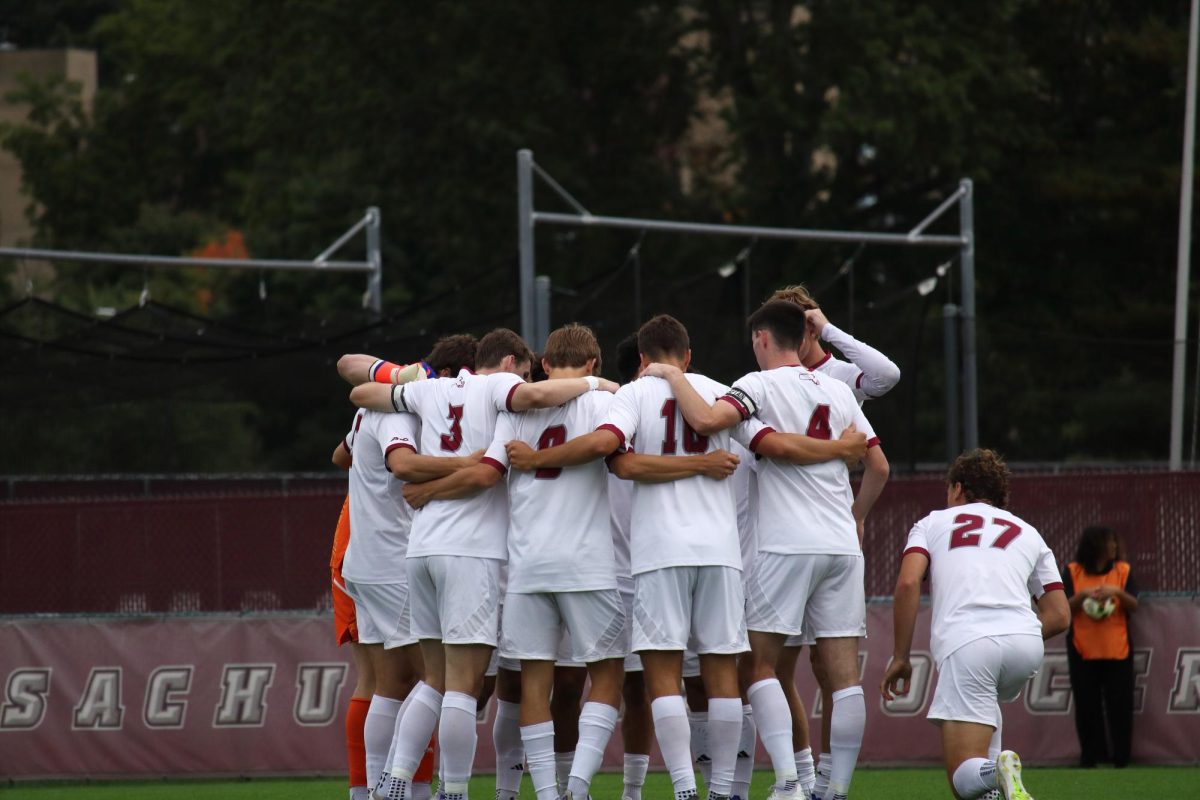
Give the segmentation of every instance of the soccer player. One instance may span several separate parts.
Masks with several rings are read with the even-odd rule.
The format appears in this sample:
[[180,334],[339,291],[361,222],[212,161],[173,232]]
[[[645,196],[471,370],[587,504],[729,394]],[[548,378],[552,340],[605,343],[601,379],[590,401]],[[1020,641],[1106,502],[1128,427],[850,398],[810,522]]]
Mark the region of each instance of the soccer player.
[[[435,726],[442,754],[443,792],[449,800],[466,799],[476,741],[477,690],[497,642],[500,568],[507,555],[508,506],[504,488],[495,486],[495,467],[483,462],[462,471],[489,489],[465,498],[432,501],[415,515],[407,556],[413,633],[419,639],[426,670],[425,682],[417,687],[397,729],[397,739],[389,782],[379,794],[391,800],[408,800],[412,776]],[[409,451],[397,472],[408,481],[436,479],[424,462],[488,447],[500,412],[554,407],[595,388],[616,389],[615,384],[592,377],[525,383],[521,377],[529,374],[533,355],[518,335],[506,329],[496,329],[480,340],[476,354],[477,374],[464,370],[458,376],[395,386],[367,382],[354,387],[350,400],[361,407],[412,413],[421,418],[421,454]]]
[[354,601],[359,647],[367,653],[376,682],[364,724],[366,787],[377,783],[392,739],[398,710],[419,677],[422,667],[415,639],[409,631],[408,587],[404,572],[405,552],[413,515],[401,498],[402,483],[394,479],[388,469],[389,455],[398,448],[415,447],[419,426],[413,417],[359,410],[343,445],[347,454],[352,456],[349,479],[350,538],[341,567],[346,592]]
[[[808,325],[806,339],[799,349],[800,363],[812,370],[838,379],[850,386],[861,405],[865,400],[880,398],[897,384],[901,374],[897,365],[881,352],[841,330],[829,322],[815,300],[803,285],[791,285],[775,291],[768,300],[786,300],[804,309]],[[793,734],[799,778],[816,800],[820,800],[827,789],[830,775],[829,738],[829,713],[822,713],[821,750],[819,777],[815,774],[806,711],[795,682],[797,663],[802,645],[815,646],[815,640],[807,631],[799,636],[788,637],[777,672],[793,715]],[[823,709],[827,711],[832,704],[831,692],[813,650],[812,669],[821,687]],[[821,347],[821,339],[834,346],[849,360],[841,360]],[[864,526],[859,522],[860,545]]]
[[[570,661],[585,664],[593,685],[578,721],[578,740],[565,797],[585,798],[617,719],[621,699],[622,663],[628,651],[624,611],[617,588],[604,464],[594,462],[570,468],[511,473],[508,482],[510,517],[508,540],[508,579],[502,623],[500,656],[521,661],[521,732],[530,773],[539,800],[557,798],[554,734],[550,703],[563,628],[569,633]],[[492,443],[484,458],[502,474],[508,469],[507,443],[514,440],[542,449],[592,431],[607,414],[612,394],[595,392],[584,394],[560,406],[518,414],[501,412]],[[600,348],[589,328],[569,324],[549,335],[543,360],[549,379],[591,376],[599,368]],[[473,490],[466,475],[410,486],[405,497],[418,508],[431,500],[461,497],[464,485]]]
[[833,431],[851,427],[868,436],[864,479],[857,499],[852,496],[847,465],[839,460],[802,466],[778,459],[758,463],[758,554],[747,585],[747,623],[752,653],[740,661],[741,680],[753,707],[758,730],[776,773],[777,796],[801,796],[792,737],[792,717],[776,671],[786,637],[799,634],[807,616],[817,643],[817,656],[832,691],[831,747],[832,753],[831,793],[837,799],[847,796],[863,734],[866,710],[858,673],[858,638],[866,633],[864,575],[857,527],[881,492],[887,476],[887,466],[868,422],[849,388],[839,380],[823,379],[799,364],[798,349],[804,341],[807,322],[802,310],[787,301],[769,301],[749,317],[753,348],[761,370],[745,376],[715,402],[691,389],[686,376],[674,365],[649,365],[645,373],[667,379],[685,419],[700,435],[711,435],[755,417],[774,430],[803,432],[816,439],[831,439]]
[[[709,699],[708,748],[713,763],[709,797],[729,797],[742,725],[742,707],[737,686],[736,655],[746,649],[739,543],[732,486],[695,476],[689,477],[663,472],[661,484],[641,481],[635,486],[631,529],[631,559],[635,585],[633,647],[642,657],[658,742],[670,772],[677,800],[696,796],[686,709],[679,691],[683,651],[690,647],[700,656],[701,673]],[[701,436],[681,419],[670,384],[658,379],[643,378],[621,388],[612,404],[609,420],[596,431],[560,446],[539,451],[532,467],[567,466],[610,454],[628,443],[636,453],[668,456],[667,463],[681,455],[710,453],[728,448],[729,433]],[[692,358],[686,329],[676,319],[662,314],[644,324],[637,335],[641,362],[667,361],[682,374]],[[780,454],[796,452],[797,457],[841,458],[848,446],[840,441],[814,442],[797,436],[794,441],[748,422],[744,438]],[[685,378],[713,401],[728,387],[691,372]],[[510,450],[510,459],[516,467],[519,461]]]
[[[932,512],[912,527],[903,556],[894,596],[894,654],[879,688],[885,701],[908,692],[912,671],[909,660],[923,577],[929,577],[932,600],[931,647],[938,671],[938,684],[927,717],[941,728],[945,768],[956,797],[968,800],[998,791],[1005,800],[1032,800],[1022,783],[1020,758],[1013,752],[1001,750],[1002,714],[998,703],[1011,701],[1040,666],[1044,653],[1043,641],[1068,629],[1070,609],[1053,555],[1035,528],[1006,509],[1009,496],[1009,469],[995,452],[980,448],[958,456],[947,475],[947,509]],[[1030,597],[1036,597],[1037,613],[1031,608]]]

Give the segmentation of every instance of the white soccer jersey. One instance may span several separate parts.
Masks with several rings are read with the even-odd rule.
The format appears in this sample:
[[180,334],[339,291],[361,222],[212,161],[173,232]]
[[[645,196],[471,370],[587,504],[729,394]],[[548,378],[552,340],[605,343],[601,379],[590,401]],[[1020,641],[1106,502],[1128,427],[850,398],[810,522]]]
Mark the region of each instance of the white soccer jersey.
[[387,454],[399,447],[415,449],[419,434],[420,421],[411,414],[391,414],[359,409],[353,427],[343,442],[352,455],[352,464],[349,475],[350,521],[352,535],[344,557],[342,572],[344,578],[355,583],[390,584],[406,582],[405,557],[414,513],[402,496],[403,482],[392,475],[386,464]]
[[[860,551],[852,508],[853,498],[847,465],[840,459],[804,466],[777,459],[765,459],[757,465],[759,507],[757,525],[759,551],[786,554],[858,555]],[[732,390],[722,398],[735,406],[745,419],[754,416],[774,430],[803,434],[820,439],[836,438],[850,423],[867,436],[870,447],[879,442],[847,384],[814,373],[799,365],[750,373],[734,383]]]
[[[491,445],[498,416],[504,410],[511,410],[511,397],[523,382],[520,377],[509,373],[475,374],[463,369],[456,378],[442,378],[406,384],[392,394],[398,409],[413,412],[422,419],[420,453],[437,456],[465,456]],[[499,484],[468,498],[431,501],[415,515],[409,545],[408,556],[454,555],[505,560],[507,556],[506,539],[509,513],[507,490]]]
[[1064,588],[1053,554],[1035,528],[1012,513],[985,503],[972,503],[932,512],[912,527],[904,553],[919,552],[930,558],[929,580],[932,599],[931,649],[938,664],[960,647],[979,638],[1004,634],[1041,634],[1041,626],[1029,600],[1051,590]]
[[[633,574],[674,566],[725,566],[741,569],[734,486],[728,482],[699,476],[657,484],[639,483],[634,487],[631,523],[631,569]],[[632,441],[635,453],[658,455],[699,455],[719,449],[730,449],[730,432],[726,430],[711,436],[699,436],[683,419],[667,380],[646,376],[622,387],[615,395],[607,422],[600,427],[614,432],[624,445]],[[693,388],[709,403],[725,393],[728,387],[701,375],[685,373]],[[752,438],[761,426],[743,422],[744,435]]]
[[[616,574],[607,493],[607,471],[603,460],[595,460],[575,467],[512,472],[508,477],[510,520],[508,534],[508,591],[515,593],[561,592],[617,588]],[[552,447],[593,431],[606,417],[613,395],[606,392],[589,392],[561,406],[518,413],[501,413],[485,461],[507,471],[508,465],[505,443],[517,439],[536,449]]]

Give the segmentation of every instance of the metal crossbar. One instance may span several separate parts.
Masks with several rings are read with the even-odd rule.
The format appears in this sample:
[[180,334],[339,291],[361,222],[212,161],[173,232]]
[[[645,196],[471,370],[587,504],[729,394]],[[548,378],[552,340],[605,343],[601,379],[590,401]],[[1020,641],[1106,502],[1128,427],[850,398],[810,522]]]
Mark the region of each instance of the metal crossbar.
[[[978,412],[974,246],[973,184],[970,179],[962,179],[957,190],[907,234],[715,224],[594,215],[589,211],[534,161],[532,150],[522,149],[517,154],[519,276],[522,336],[537,348],[541,347],[548,325],[537,323],[548,316],[548,309],[540,309],[535,274],[534,231],[537,224],[623,229],[697,235],[805,241],[844,242],[887,246],[950,247],[959,249],[961,272],[961,305],[956,313],[961,321],[962,351],[961,400],[964,444],[967,449],[978,447]],[[573,214],[536,211],[533,200],[533,178],[535,174],[579,213]],[[955,205],[959,207],[959,235],[925,235],[923,231]]]

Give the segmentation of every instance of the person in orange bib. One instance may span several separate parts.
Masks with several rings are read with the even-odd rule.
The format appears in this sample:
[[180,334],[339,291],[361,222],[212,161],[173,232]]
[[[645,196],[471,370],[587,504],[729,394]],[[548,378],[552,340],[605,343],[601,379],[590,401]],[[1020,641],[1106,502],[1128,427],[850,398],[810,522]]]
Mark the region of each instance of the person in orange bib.
[[1075,707],[1075,722],[1081,748],[1080,766],[1089,768],[1109,759],[1118,768],[1127,766],[1130,760],[1134,686],[1132,655],[1128,623],[1129,615],[1138,609],[1137,588],[1132,576],[1130,564],[1122,559],[1120,542],[1114,530],[1104,526],[1092,526],[1084,529],[1073,559],[1063,572],[1063,580],[1072,613],[1071,628],[1067,637],[1068,662]]

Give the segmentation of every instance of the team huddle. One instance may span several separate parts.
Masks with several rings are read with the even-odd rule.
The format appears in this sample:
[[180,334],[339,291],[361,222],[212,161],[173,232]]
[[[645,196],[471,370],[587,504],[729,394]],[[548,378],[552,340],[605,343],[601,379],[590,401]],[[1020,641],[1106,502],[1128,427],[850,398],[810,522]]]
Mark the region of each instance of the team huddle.
[[[466,799],[475,754],[477,710],[495,688],[496,800],[514,800],[526,767],[539,800],[584,799],[619,721],[625,750],[624,798],[640,800],[654,735],[678,800],[698,798],[697,766],[709,799],[748,798],[756,742],[761,741],[775,773],[770,798],[846,798],[867,723],[857,652],[867,627],[861,530],[888,478],[888,463],[860,403],[890,390],[900,373],[886,357],[829,324],[803,287],[787,287],[763,304],[747,321],[758,368],[728,386],[692,371],[688,332],[674,317],[656,315],[620,346],[617,359],[623,385],[600,378],[600,346],[588,328],[570,324],[552,332],[539,359],[547,378],[530,382],[536,358],[516,333],[500,328],[481,338],[444,336],[425,360],[404,366],[364,355],[345,355],[337,365],[359,410],[333,460],[350,469],[348,546],[334,558],[335,590],[353,600],[353,623],[339,621],[339,642],[357,638],[356,663],[374,678],[369,690],[357,690],[366,773],[351,777],[351,797],[423,800],[432,794],[432,740],[440,752],[438,797]],[[1027,798],[1015,753],[1000,750],[1000,701],[1011,699],[1042,661],[1042,638],[1066,629],[1067,605],[1053,557],[1035,529],[1007,511],[1007,470],[990,450],[960,456],[948,474],[948,507],[919,521],[910,535],[897,585],[895,654],[881,689],[885,698],[905,688],[922,578],[930,572],[939,685],[929,716],[941,726],[948,775],[957,797]],[[809,645],[825,711],[816,760],[794,677],[802,646]],[[823,352],[821,338],[839,348],[849,362]],[[856,495],[849,476],[861,463],[864,472]],[[580,708],[585,675],[591,686]]]

